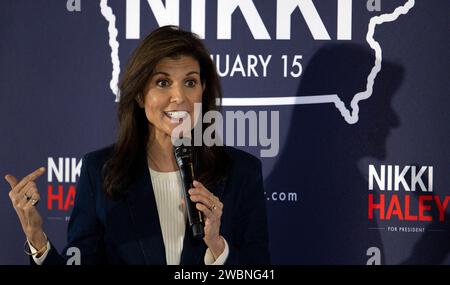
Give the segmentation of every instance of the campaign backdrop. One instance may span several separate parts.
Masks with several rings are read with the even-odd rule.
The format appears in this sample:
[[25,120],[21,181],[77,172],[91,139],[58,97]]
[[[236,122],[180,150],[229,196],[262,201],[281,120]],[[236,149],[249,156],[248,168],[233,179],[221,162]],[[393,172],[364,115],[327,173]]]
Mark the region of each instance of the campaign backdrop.
[[[65,246],[67,225],[73,205],[83,155],[115,142],[117,127],[117,100],[121,100],[117,86],[131,52],[146,35],[159,26],[173,24],[196,33],[203,39],[219,72],[224,94],[222,114],[246,116],[245,125],[224,126],[226,143],[255,155],[262,160],[267,205],[271,255],[273,264],[450,264],[450,139],[449,54],[450,1],[443,0],[170,0],[1,0],[0,8],[0,174],[10,173],[21,177],[41,166],[47,167],[47,173],[36,181],[42,197],[38,207],[43,216],[45,231],[59,251]],[[9,186],[4,180],[0,185],[0,264],[27,264],[28,258],[23,251],[24,235],[8,195]]]

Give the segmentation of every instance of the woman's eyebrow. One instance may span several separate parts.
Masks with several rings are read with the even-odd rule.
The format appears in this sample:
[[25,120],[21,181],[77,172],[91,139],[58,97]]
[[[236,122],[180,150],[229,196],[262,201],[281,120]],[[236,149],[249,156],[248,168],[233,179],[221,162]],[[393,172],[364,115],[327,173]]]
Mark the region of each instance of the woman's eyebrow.
[[158,72],[160,71],[152,73],[152,77],[156,75],[161,74],[166,76],[170,76],[171,75],[165,72]]
[[[170,76],[170,74],[165,72],[159,71],[155,72],[152,75],[152,77],[159,74],[167,76]],[[186,72],[186,76],[188,76],[194,74],[200,75],[200,73],[196,71],[191,71],[187,73]]]
[[199,72],[195,71],[190,71],[192,72],[188,72],[186,75],[186,76],[194,74],[200,75]]

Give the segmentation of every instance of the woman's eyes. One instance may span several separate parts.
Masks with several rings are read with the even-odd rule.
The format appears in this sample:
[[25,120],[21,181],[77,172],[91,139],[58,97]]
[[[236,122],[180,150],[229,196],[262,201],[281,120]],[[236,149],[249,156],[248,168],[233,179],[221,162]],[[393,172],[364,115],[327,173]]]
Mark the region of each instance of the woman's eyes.
[[[169,80],[163,79],[161,79],[156,81],[156,85],[159,87],[167,87],[171,84]],[[191,88],[196,86],[197,84],[197,80],[195,79],[189,79],[184,82],[184,85]]]
[[161,87],[165,87],[169,86],[169,81],[167,80],[157,80],[156,83],[157,86]]
[[189,80],[186,80],[185,85],[188,87],[193,87],[197,84],[197,80],[193,79]]

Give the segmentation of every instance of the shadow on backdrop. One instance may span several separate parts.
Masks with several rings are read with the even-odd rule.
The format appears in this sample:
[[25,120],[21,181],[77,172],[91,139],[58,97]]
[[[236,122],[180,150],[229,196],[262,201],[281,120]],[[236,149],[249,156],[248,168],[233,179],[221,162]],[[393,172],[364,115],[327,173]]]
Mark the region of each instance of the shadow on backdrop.
[[[382,68],[375,81],[374,92],[368,100],[360,101],[359,121],[352,126],[347,123],[333,104],[302,105],[294,107],[287,141],[272,172],[265,181],[267,193],[284,191],[297,193],[297,203],[269,202],[269,220],[272,262],[276,264],[365,264],[370,257],[366,254],[368,248],[377,246],[383,253],[383,245],[378,230],[368,228],[377,228],[377,222],[368,220],[368,183],[358,169],[357,164],[362,157],[373,157],[380,160],[386,159],[386,141],[391,129],[399,126],[399,120],[391,106],[391,102],[403,79],[404,69],[383,59]],[[374,63],[374,52],[367,47],[351,43],[326,45],[317,51],[305,69],[296,96],[336,94],[344,101],[348,109],[351,100],[356,93],[366,89],[367,77]]]

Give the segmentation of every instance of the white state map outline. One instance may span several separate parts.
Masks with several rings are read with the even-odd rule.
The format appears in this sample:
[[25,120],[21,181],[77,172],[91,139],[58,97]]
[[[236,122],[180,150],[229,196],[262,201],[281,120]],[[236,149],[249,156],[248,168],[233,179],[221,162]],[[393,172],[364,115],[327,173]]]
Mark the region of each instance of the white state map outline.
[[[377,74],[381,71],[382,55],[382,49],[378,42],[374,39],[375,27],[384,23],[396,21],[402,15],[406,15],[415,4],[415,0],[408,0],[405,4],[396,8],[393,12],[372,17],[369,22],[366,40],[371,48],[375,51],[375,59],[374,64],[367,78],[366,90],[355,94],[350,103],[351,111],[347,109],[344,103],[337,94],[306,96],[276,97],[242,98],[223,98],[221,106],[269,106],[294,105],[315,104],[333,103],[348,124],[354,124],[358,122],[359,118],[359,102],[370,98],[373,92],[373,87]],[[120,60],[118,55],[119,43],[117,40],[118,31],[115,25],[116,18],[111,7],[108,4],[108,0],[100,0],[100,5],[101,13],[108,23],[109,44],[111,48],[112,76],[110,83],[110,88],[116,97],[114,101],[119,102],[120,94],[118,87],[118,83],[120,71]]]

